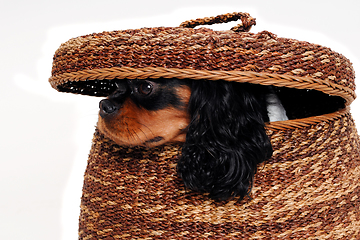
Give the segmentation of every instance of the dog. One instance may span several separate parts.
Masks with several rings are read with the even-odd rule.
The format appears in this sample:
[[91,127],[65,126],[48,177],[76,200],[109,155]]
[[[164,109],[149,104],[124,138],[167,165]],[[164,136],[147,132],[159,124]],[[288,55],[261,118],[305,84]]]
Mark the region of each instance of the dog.
[[186,187],[195,191],[208,194],[210,198],[221,201],[236,197],[243,198],[249,194],[258,165],[271,157],[273,151],[269,138],[266,133],[265,123],[271,121],[286,120],[286,114],[274,92],[270,87],[235,82],[161,78],[161,79],[134,80],[114,79],[116,90],[107,98],[100,101],[98,128],[106,136],[119,145],[126,146],[138,146],[153,147],[168,143],[183,143],[182,152],[177,164],[177,172],[182,179]]

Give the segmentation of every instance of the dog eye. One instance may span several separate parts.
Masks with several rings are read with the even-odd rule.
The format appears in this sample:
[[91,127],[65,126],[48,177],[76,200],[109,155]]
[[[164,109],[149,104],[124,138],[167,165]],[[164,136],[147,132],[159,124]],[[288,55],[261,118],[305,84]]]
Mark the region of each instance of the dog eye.
[[153,86],[152,84],[148,82],[144,82],[144,83],[139,84],[137,88],[137,92],[140,94],[145,96],[151,94],[153,90]]

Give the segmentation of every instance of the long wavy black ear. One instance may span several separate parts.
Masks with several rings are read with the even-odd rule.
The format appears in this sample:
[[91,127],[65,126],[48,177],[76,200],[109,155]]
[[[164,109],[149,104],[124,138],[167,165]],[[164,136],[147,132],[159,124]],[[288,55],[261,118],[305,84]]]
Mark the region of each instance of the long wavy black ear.
[[259,86],[221,81],[193,81],[192,92],[189,103],[189,111],[191,119],[185,143],[182,149],[182,154],[177,167],[178,173],[183,180],[186,187],[196,191],[208,193],[211,198],[218,200],[225,200],[238,195],[241,199],[249,193],[258,164],[271,157],[272,151],[270,140],[266,134],[264,121],[268,121],[267,115],[265,95]]

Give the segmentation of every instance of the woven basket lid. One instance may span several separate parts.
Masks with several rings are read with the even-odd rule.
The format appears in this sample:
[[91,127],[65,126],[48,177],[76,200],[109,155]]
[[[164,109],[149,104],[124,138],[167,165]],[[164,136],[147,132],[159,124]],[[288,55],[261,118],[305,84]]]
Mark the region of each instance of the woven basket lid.
[[[267,31],[256,33],[249,33],[251,26],[255,25],[255,19],[246,13],[237,12],[208,18],[186,21],[178,27],[164,27],[136,29],[96,33],[71,39],[61,45],[56,51],[53,59],[52,74],[49,80],[53,88],[61,91],[96,96],[107,96],[114,91],[115,85],[109,80],[116,79],[178,78],[234,81],[301,89],[314,89],[333,96],[339,96],[345,99],[348,106],[355,98],[355,74],[351,63],[348,59],[326,47],[292,39],[278,37],[274,34]],[[242,23],[230,30],[222,31],[216,31],[206,28],[194,29],[194,26],[235,21],[240,19]]]

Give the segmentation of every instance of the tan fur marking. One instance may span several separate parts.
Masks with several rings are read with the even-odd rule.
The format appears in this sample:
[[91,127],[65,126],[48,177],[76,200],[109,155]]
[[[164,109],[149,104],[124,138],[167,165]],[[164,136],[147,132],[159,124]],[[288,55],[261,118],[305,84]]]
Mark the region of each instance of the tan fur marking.
[[[138,107],[129,99],[126,100],[120,110],[118,115],[104,119],[99,116],[98,127],[103,133],[118,144],[122,146],[147,146],[151,147],[160,145],[166,143],[181,142],[185,141],[186,132],[185,130],[189,123],[189,117],[187,111],[187,104],[191,93],[189,87],[182,87],[177,89],[177,93],[181,100],[186,103],[186,106],[182,109],[178,109],[171,107],[156,111],[149,111]],[[160,141],[153,142],[148,140],[150,140],[158,137],[162,137]]]

